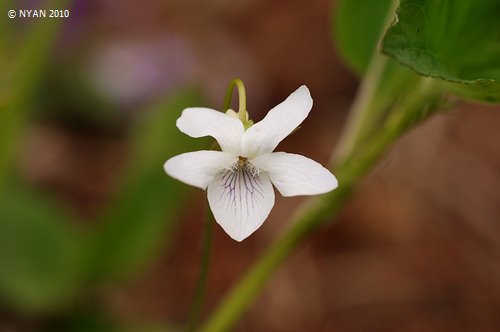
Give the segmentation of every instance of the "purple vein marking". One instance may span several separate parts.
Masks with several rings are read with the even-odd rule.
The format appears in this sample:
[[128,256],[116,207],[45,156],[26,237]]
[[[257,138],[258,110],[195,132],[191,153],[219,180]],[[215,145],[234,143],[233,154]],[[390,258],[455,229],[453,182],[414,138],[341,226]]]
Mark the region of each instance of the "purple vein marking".
[[236,201],[234,195],[235,191],[235,187],[237,179],[237,173],[230,170],[225,171],[221,172],[217,180],[218,181],[222,182],[223,190],[220,195],[219,199],[223,199],[227,200],[227,204],[226,208],[229,209],[231,202],[236,206]]
[[[241,218],[243,215],[242,206],[244,198],[246,204],[246,216],[255,213],[255,202],[265,198],[262,187],[264,183],[261,177],[252,172],[248,164],[245,164],[243,168],[239,168],[236,170],[224,170],[218,173],[217,180],[222,187],[219,199],[226,201],[226,209],[232,209],[235,217],[239,214]],[[245,192],[244,197],[242,191],[244,185]],[[251,207],[249,206],[251,200]]]
[[[246,191],[245,195],[246,207],[247,212],[247,216],[250,214],[248,200],[248,194],[249,192],[247,183],[246,178],[249,176],[247,171],[245,167],[243,170],[243,179]],[[252,210],[254,207],[254,202],[252,198]],[[250,182],[250,179],[249,180]],[[252,193],[251,194],[252,196]]]

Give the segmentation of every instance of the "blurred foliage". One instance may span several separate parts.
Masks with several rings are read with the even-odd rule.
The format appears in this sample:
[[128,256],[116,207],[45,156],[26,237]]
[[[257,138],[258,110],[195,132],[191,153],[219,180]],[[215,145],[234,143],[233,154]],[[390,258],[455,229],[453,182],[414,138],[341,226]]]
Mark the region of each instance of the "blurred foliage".
[[422,0],[402,0],[400,5],[396,12],[397,19],[387,32],[383,40],[383,51],[414,70],[421,75],[440,78],[449,82],[444,83],[447,90],[462,97],[485,102],[500,102],[500,0],[486,0],[482,1],[468,0],[455,1],[451,0],[436,1]]
[[162,322],[158,322],[154,320],[141,320],[133,319],[122,321],[117,321],[105,313],[98,307],[86,308],[79,308],[74,310],[71,316],[69,316],[54,322],[45,328],[46,332],[57,331],[86,332],[90,331],[95,332],[168,332],[179,331],[182,329],[178,326],[173,326]]
[[109,131],[115,131],[120,124],[117,118],[123,117],[123,109],[110,99],[105,97],[91,81],[87,72],[88,68],[83,59],[78,58],[76,59],[66,59],[58,60],[56,66],[44,76],[43,85],[39,90],[37,98],[41,105],[38,116],[45,119],[55,118],[80,127],[94,127],[103,128]]
[[159,246],[165,244],[166,236],[177,218],[176,212],[181,207],[187,188],[164,174],[162,164],[170,156],[190,149],[196,149],[207,144],[207,140],[198,140],[198,145],[175,129],[175,121],[184,107],[200,103],[201,96],[194,90],[186,90],[150,107],[143,122],[136,128],[131,138],[134,149],[129,169],[123,174],[124,182],[116,197],[106,210],[91,236],[82,236],[76,227],[77,223],[55,203],[39,193],[27,187],[14,178],[5,189],[0,205],[0,292],[3,299],[26,310],[43,311],[59,307],[77,294],[77,290],[91,282],[101,281],[108,277],[123,276],[135,271],[157,257]]
[[74,220],[67,211],[62,211],[61,207],[41,193],[22,185],[19,180],[11,180],[6,189],[7,195],[3,195],[0,207],[0,289],[2,298],[25,310],[39,310],[59,306],[75,295],[76,290],[82,279],[83,255],[83,238],[74,226]]
[[[1,26],[0,36],[5,36],[5,42],[1,44],[0,54],[2,77],[0,96],[0,193],[18,143],[22,133],[21,127],[25,120],[28,109],[38,88],[53,46],[57,32],[61,25],[57,20],[45,20],[39,24],[30,28],[19,44],[10,37],[10,26]],[[47,8],[60,8],[68,1],[60,0],[46,1]],[[7,6],[12,5],[9,0],[3,4]]]
[[[42,310],[60,305],[74,294],[78,281],[78,272],[82,255],[80,238],[71,227],[71,218],[63,213],[56,204],[50,202],[41,194],[29,189],[17,180],[11,169],[26,118],[45,68],[60,24],[54,21],[47,20],[35,28],[31,27],[20,43],[15,44],[10,37],[9,26],[3,26],[0,35],[6,38],[1,45],[2,63],[1,62],[2,78],[0,96],[0,267],[0,289],[3,300],[26,310]],[[61,1],[49,1],[47,6],[58,6],[65,3]],[[12,5],[9,1],[3,5]]]
[[134,150],[130,168],[124,176],[125,181],[123,187],[118,196],[104,216],[104,227],[96,235],[92,260],[94,277],[100,277],[125,272],[129,272],[152,258],[161,241],[165,242],[165,232],[172,227],[184,196],[188,188],[177,181],[165,175],[162,166],[168,157],[193,149],[197,149],[208,146],[208,141],[204,139],[194,141],[176,129],[175,122],[184,107],[201,104],[199,94],[193,91],[187,91],[176,95],[163,102],[154,105],[146,112],[149,116],[143,123],[136,128],[132,141]]
[[332,34],[337,45],[337,49],[339,53],[348,66],[356,73],[361,76],[366,72],[373,54],[377,47],[382,33],[385,27],[384,25],[385,19],[390,10],[393,0],[380,0],[376,1],[356,0],[342,1],[338,1],[336,5],[333,9],[334,18],[332,21],[333,25]]
[[[25,125],[32,116],[44,88],[39,84],[46,79],[52,48],[62,21],[44,20],[25,29],[23,38],[7,43],[11,35],[6,24],[1,26],[0,36],[5,37],[1,45],[2,73],[0,92],[0,300],[10,307],[29,312],[55,312],[74,306],[95,283],[118,277],[122,278],[138,271],[158,256],[160,246],[164,246],[188,189],[164,174],[162,165],[171,155],[209,145],[207,139],[194,141],[176,129],[175,122],[184,107],[203,104],[198,89],[187,88],[165,97],[140,112],[139,123],[133,128],[130,138],[132,149],[129,165],[121,175],[123,180],[116,196],[105,210],[91,231],[84,230],[70,213],[58,202],[25,183],[17,173],[14,165]],[[79,320],[78,312],[63,324],[69,329],[87,326],[93,330],[114,324],[91,313],[85,309]],[[64,1],[53,1],[46,3],[45,8],[65,8]],[[92,98],[86,98],[86,104],[77,106],[78,110],[96,107]],[[76,78],[71,76],[58,78],[60,86]],[[71,107],[74,98],[70,96],[65,105]],[[165,328],[151,326],[150,330],[165,330]],[[81,85],[75,84],[72,91],[77,91]]]

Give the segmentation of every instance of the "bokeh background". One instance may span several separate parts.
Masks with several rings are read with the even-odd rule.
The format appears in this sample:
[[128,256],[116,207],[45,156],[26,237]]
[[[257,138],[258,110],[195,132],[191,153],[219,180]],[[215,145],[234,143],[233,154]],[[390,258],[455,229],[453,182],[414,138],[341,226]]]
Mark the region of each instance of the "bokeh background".
[[[16,142],[8,177],[38,193],[29,200],[6,185],[3,202],[0,241],[0,331],[78,330],[167,329],[180,326],[186,321],[194,289],[200,251],[206,194],[176,183],[163,174],[162,163],[175,154],[209,145],[206,140],[183,139],[173,124],[185,106],[221,107],[227,83],[236,76],[246,82],[248,111],[256,122],[303,83],[309,87],[314,101],[314,109],[298,131],[281,143],[278,150],[303,154],[327,165],[359,81],[343,64],[336,51],[332,35],[332,16],[336,4],[330,0],[150,1],[128,0],[76,0],[59,3],[72,14],[64,19],[26,107],[26,118],[12,137]],[[400,140],[362,183],[334,225],[323,228],[307,240],[270,281],[235,331],[500,331],[500,108],[453,101],[453,107],[418,126]],[[237,281],[286,225],[287,218],[302,199],[278,197],[268,220],[256,233],[242,243],[234,242],[216,225],[203,318],[211,312],[226,291]],[[3,101],[21,85],[8,84],[25,40],[43,21],[1,17],[11,48],[2,43]],[[80,277],[59,279],[50,257],[68,246],[49,245],[57,237],[45,229],[68,226],[82,244],[78,250],[85,253],[62,260],[61,270]],[[51,206],[69,215],[58,224],[39,222],[32,233],[23,233],[23,213],[37,220],[38,197],[49,198]],[[10,1],[11,8],[48,8],[42,1]],[[27,58],[37,61],[43,56],[33,51]],[[44,290],[58,282],[60,292]],[[28,254],[18,253],[16,248],[29,248]],[[37,282],[37,273],[47,280]],[[29,81],[32,76],[18,76]]]

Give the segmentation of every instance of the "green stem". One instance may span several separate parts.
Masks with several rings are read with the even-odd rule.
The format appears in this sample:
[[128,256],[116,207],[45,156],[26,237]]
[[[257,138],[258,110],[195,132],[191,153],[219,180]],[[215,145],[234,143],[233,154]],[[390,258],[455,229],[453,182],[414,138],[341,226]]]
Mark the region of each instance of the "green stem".
[[235,85],[236,85],[238,89],[239,103],[239,107],[238,114],[240,119],[244,124],[247,120],[246,99],[246,94],[245,87],[241,79],[235,78],[229,82],[228,86],[224,100],[223,109],[224,112],[230,108],[233,90]]
[[210,255],[212,242],[213,222],[213,218],[210,209],[207,207],[206,217],[202,248],[201,252],[199,270],[197,278],[195,291],[188,322],[187,331],[194,331],[197,327],[200,316],[204,296],[206,287],[208,274]]
[[309,200],[305,203],[292,220],[289,229],[263,253],[258,261],[223,300],[221,304],[200,331],[207,332],[220,332],[228,330],[241,316],[274,272],[302,241],[311,233],[338,213],[343,203],[349,196],[357,184],[379,159],[393,142],[410,127],[430,114],[430,112],[422,113],[422,106],[428,102],[435,107],[435,102],[440,95],[426,80],[407,103],[400,103],[386,123],[362,148],[358,149],[359,153],[345,160],[334,169],[340,184],[338,189],[321,197]]
[[373,105],[379,81],[388,62],[388,58],[379,54],[375,54],[364,78],[360,85],[354,101],[349,112],[348,118],[339,142],[338,143],[335,153],[333,154],[334,160],[343,160],[351,153],[354,148],[361,140],[361,136],[366,133],[365,128],[371,120],[373,111]]
[[[332,161],[340,161],[346,158],[352,153],[354,148],[361,142],[364,136],[369,134],[369,128],[371,127],[379,109],[375,102],[380,83],[385,70],[389,62],[389,58],[375,50],[367,70],[363,77],[352,105],[348,113],[349,115],[340,140],[337,145]],[[395,10],[399,2],[398,0],[393,0],[392,4],[387,14],[385,21],[384,28],[380,33],[380,40],[393,19]]]

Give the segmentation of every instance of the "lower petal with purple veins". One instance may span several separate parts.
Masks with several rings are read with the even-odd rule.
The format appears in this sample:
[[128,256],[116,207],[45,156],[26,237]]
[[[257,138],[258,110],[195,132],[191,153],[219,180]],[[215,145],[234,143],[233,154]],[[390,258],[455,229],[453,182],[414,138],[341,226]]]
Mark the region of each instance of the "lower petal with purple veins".
[[218,172],[212,181],[208,184],[208,200],[212,211],[216,220],[221,226],[227,234],[237,241],[241,241],[246,238],[261,226],[269,214],[274,204],[274,192],[270,180],[265,172],[257,173],[253,168],[245,166],[246,167],[236,167],[232,169],[225,169]]

